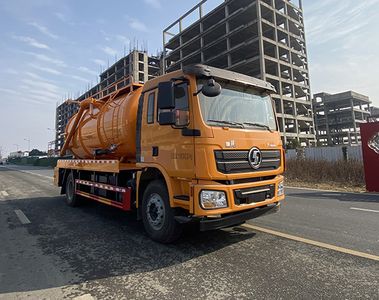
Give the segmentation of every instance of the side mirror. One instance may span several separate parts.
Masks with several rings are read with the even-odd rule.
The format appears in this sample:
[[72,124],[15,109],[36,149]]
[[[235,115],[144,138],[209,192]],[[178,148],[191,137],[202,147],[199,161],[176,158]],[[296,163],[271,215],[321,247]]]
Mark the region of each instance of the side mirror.
[[162,125],[175,125],[176,123],[176,112],[174,111],[164,111],[159,113],[159,124]]
[[175,86],[174,89],[174,95],[175,99],[179,99],[184,97],[186,96],[186,92],[184,87],[182,86]]
[[221,89],[222,91],[221,85],[218,83],[217,83],[213,78],[208,80],[207,84],[202,87],[202,90],[201,90],[204,95],[208,97],[215,97],[221,94]]
[[158,96],[157,105],[158,109],[174,109],[175,107],[174,87],[173,82],[169,81],[170,82],[162,82],[158,84]]

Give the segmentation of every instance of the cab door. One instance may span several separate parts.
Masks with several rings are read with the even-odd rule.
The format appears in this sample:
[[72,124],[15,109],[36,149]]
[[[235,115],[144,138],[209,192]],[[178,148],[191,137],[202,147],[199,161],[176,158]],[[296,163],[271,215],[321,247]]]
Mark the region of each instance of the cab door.
[[171,177],[191,179],[195,177],[194,158],[194,136],[188,128],[191,128],[191,109],[189,89],[189,84],[184,81],[173,86],[174,91],[175,107],[169,111],[174,111],[175,124],[171,125],[159,125],[159,116],[161,111],[158,107],[158,88],[144,93],[143,113],[141,131],[141,162],[157,164],[164,168],[167,173]]

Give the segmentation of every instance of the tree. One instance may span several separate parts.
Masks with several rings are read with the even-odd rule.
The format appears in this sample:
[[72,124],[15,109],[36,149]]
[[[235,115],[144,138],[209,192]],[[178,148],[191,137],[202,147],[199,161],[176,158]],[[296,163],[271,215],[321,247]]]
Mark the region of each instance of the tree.
[[43,152],[37,149],[34,149],[29,152],[29,156],[45,156],[48,154],[45,152]]

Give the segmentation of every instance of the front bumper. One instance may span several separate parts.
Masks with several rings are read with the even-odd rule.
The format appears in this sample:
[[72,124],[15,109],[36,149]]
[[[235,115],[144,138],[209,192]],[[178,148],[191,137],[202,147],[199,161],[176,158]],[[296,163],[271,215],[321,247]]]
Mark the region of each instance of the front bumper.
[[[282,175],[278,175],[274,178],[269,180],[251,182],[229,185],[212,182],[200,182],[193,185],[193,216],[199,218],[220,216],[218,215],[226,216],[234,214],[238,212],[240,213],[249,211],[255,208],[267,206],[284,200],[284,195],[278,195],[278,189],[279,183],[283,182],[284,179]],[[200,204],[199,198],[202,190],[208,190],[221,191],[225,193],[227,198],[227,207],[214,209],[204,209]],[[260,196],[256,193],[263,190],[264,198],[258,198],[252,197],[252,201],[239,201],[237,196],[249,194]]]
[[227,215],[220,218],[214,219],[204,219],[200,220],[200,231],[216,230],[217,229],[229,227],[241,224],[250,219],[258,217],[263,215],[267,215],[275,213],[279,211],[280,207],[280,203],[273,203],[275,204],[268,205],[264,207],[258,207],[247,211],[239,212],[235,214]]

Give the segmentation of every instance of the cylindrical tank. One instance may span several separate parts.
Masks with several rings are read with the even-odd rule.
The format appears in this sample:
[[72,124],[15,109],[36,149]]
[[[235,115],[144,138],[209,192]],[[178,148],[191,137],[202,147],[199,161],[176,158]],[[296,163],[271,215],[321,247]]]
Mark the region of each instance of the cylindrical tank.
[[128,94],[119,96],[114,99],[108,101],[104,104],[100,101],[89,105],[84,111],[76,128],[72,128],[77,114],[72,117],[68,123],[66,129],[66,137],[68,137],[71,130],[75,130],[67,149],[71,151],[76,158],[86,159],[91,158],[118,159],[123,159],[129,161],[134,161],[136,154],[136,124],[138,105],[138,101],[141,94],[141,89],[138,89]]

